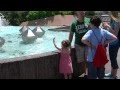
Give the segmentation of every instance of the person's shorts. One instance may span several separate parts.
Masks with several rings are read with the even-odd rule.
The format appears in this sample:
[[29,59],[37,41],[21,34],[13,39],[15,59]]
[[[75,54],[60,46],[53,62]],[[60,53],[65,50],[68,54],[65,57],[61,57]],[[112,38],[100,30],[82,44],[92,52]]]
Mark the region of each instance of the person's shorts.
[[82,46],[75,44],[76,55],[77,61],[78,63],[86,61],[87,57],[88,50],[87,46]]

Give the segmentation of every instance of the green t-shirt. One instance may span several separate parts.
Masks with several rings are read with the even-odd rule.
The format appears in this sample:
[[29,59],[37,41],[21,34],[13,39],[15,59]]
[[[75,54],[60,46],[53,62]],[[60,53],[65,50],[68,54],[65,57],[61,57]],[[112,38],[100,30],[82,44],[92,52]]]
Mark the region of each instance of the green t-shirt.
[[90,21],[90,18],[86,18],[85,16],[84,21],[85,22],[80,22],[77,20],[74,21],[71,26],[70,30],[73,32],[75,32],[75,44],[83,46],[84,46],[86,45],[82,43],[81,40],[84,35],[88,30],[88,25]]

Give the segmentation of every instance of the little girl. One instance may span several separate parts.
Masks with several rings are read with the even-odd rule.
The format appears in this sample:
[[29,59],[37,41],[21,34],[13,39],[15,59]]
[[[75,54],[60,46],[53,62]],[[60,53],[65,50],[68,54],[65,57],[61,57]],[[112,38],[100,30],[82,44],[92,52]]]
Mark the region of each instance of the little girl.
[[55,39],[54,37],[53,42],[55,47],[59,50],[61,54],[59,66],[59,72],[64,75],[64,78],[67,79],[71,79],[72,77],[73,70],[72,63],[70,55],[70,44],[69,40],[63,40],[61,44],[61,47],[63,48],[58,48],[55,43]]

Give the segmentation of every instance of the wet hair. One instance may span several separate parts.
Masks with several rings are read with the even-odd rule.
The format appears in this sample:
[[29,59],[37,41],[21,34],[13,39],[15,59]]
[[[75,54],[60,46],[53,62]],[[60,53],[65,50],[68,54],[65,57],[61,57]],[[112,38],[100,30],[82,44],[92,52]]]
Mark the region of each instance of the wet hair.
[[90,23],[97,27],[99,27],[102,21],[101,20],[98,16],[94,16],[90,19]]
[[63,40],[61,44],[62,44],[63,47],[69,47],[70,45],[70,41],[68,40]]

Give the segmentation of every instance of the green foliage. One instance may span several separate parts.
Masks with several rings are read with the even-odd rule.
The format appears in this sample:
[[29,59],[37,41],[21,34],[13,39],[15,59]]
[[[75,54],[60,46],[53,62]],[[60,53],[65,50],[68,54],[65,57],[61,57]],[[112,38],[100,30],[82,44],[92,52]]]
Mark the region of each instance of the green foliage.
[[60,14],[63,15],[74,14],[74,11],[30,11],[27,16],[27,20],[32,20],[39,19],[52,16]]
[[64,15],[71,14],[71,11],[59,11],[59,14]]
[[27,21],[39,19],[48,17],[60,14],[62,15],[75,14],[75,11],[11,11],[3,13],[7,20],[8,18],[10,25],[21,25],[19,24],[25,21]]
[[26,21],[26,19],[27,21],[26,16],[28,13],[27,11],[23,12],[25,11],[9,11],[11,12],[7,12],[3,13],[3,14],[7,20],[8,20],[10,25],[12,25],[16,26],[20,24],[22,22]]
[[86,14],[88,16],[94,16],[95,15],[95,11],[87,11]]

